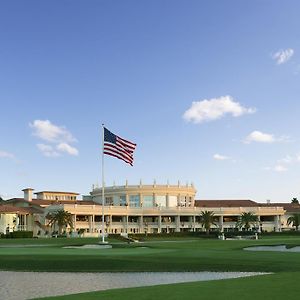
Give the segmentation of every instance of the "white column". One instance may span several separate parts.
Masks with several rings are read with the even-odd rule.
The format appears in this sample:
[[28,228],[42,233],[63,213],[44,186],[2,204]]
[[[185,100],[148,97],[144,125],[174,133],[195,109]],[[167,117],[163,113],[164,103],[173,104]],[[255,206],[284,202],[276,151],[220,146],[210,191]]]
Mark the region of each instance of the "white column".
[[191,231],[192,233],[193,229],[193,216],[190,216],[189,219],[189,231]]
[[141,216],[143,215],[139,216],[139,231],[140,233],[144,233],[144,227],[143,220],[143,216]]
[[225,231],[224,230],[223,217],[224,216],[219,216],[219,227],[221,232]]
[[92,215],[92,232],[95,232],[95,215]]
[[76,223],[76,214],[74,214],[73,217],[73,230],[76,231],[77,230]]
[[279,232],[279,217],[277,214],[274,218],[275,226],[275,232]]
[[158,218],[158,233],[161,233],[161,215],[159,215]]
[[89,233],[93,232],[92,231],[92,215],[90,215],[88,216],[89,228]]
[[196,229],[196,217],[194,214],[193,219],[193,230],[195,233]]
[[179,215],[175,217],[176,227],[175,231],[178,232],[180,232],[180,216]]
[[261,221],[260,216],[256,216],[258,217],[258,232],[261,233]]
[[126,230],[125,228],[127,234],[128,232],[128,215],[126,215]]

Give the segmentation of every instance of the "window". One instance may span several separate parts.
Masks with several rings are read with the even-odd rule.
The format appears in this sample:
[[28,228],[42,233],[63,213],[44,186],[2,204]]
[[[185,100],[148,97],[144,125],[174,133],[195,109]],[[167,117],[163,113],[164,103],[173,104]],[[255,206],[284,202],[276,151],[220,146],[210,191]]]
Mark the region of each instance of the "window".
[[113,205],[113,197],[105,197],[105,205],[109,205],[107,206]]
[[166,207],[166,196],[164,195],[157,195],[156,198],[156,205],[159,207]]
[[119,196],[113,196],[113,205],[115,206],[119,206],[120,204],[120,200]]
[[153,195],[147,195],[143,196],[143,207],[153,207],[154,198]]
[[119,199],[120,199],[120,206],[126,206],[126,195],[121,195]]
[[116,206],[126,206],[126,195],[122,195],[120,196],[117,195],[113,196],[113,205]]
[[169,207],[177,207],[177,196],[170,195],[169,198]]
[[140,199],[139,195],[130,195],[129,200],[129,206],[132,207],[139,207],[140,205]]
[[186,207],[187,205],[187,197],[185,196],[180,196],[180,206],[182,207]]

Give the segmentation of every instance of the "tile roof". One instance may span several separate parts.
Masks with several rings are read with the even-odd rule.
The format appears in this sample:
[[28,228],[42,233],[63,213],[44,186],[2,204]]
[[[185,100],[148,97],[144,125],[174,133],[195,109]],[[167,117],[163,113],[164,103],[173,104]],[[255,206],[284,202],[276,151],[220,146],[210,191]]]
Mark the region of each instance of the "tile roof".
[[61,204],[70,204],[87,205],[92,205],[96,203],[92,201],[78,200],[50,200],[38,199],[34,199],[29,203],[32,203],[34,205],[38,205],[42,206],[46,205]]
[[21,202],[27,203],[33,205],[46,206],[54,204],[71,204],[88,205],[92,205],[96,203],[92,201],[82,200],[54,200],[36,199],[32,199],[32,201],[28,201],[23,198],[13,198],[5,201],[8,203],[12,203]]
[[10,205],[0,205],[0,213],[12,213],[25,214],[40,213],[42,212],[37,209],[29,207],[18,207]]
[[255,207],[260,206],[260,204],[252,200],[195,200],[195,206],[198,207]]
[[280,206],[284,208],[287,212],[292,213],[300,213],[300,204],[286,203],[269,203],[271,204],[267,204],[267,206],[271,206],[272,207],[276,206]]

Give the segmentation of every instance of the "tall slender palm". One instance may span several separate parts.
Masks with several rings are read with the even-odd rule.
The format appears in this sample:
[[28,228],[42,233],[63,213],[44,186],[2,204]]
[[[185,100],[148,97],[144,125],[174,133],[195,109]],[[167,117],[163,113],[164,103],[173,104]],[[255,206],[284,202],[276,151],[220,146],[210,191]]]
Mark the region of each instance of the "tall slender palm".
[[294,204],[299,204],[299,202],[297,198],[292,198],[291,203]]
[[49,213],[48,214],[45,218],[49,219],[49,224],[47,225],[51,226],[56,224],[58,225],[58,229],[60,235],[62,232],[63,227],[65,227],[69,226],[73,229],[73,225],[72,214],[64,210],[57,210],[57,211]]
[[240,228],[244,227],[246,230],[247,231],[249,230],[251,226],[253,226],[257,225],[258,221],[258,216],[253,214],[252,212],[245,212],[240,215],[236,225],[237,225],[238,228]]
[[297,231],[298,229],[298,228],[300,225],[300,214],[294,214],[287,219],[287,224],[290,225],[294,226],[296,229]]
[[206,234],[209,234],[210,229],[212,225],[216,225],[214,214],[213,212],[209,211],[202,211],[200,217],[200,224],[205,228],[206,232]]

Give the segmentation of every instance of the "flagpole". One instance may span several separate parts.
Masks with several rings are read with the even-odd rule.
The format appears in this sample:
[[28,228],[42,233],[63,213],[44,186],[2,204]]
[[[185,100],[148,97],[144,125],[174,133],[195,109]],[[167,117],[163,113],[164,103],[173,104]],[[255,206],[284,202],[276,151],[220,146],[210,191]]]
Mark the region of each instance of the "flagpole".
[[104,200],[105,202],[104,193],[104,124],[102,124],[102,228],[101,233],[102,231],[102,243],[105,243],[105,239],[104,234],[105,234],[104,221]]

